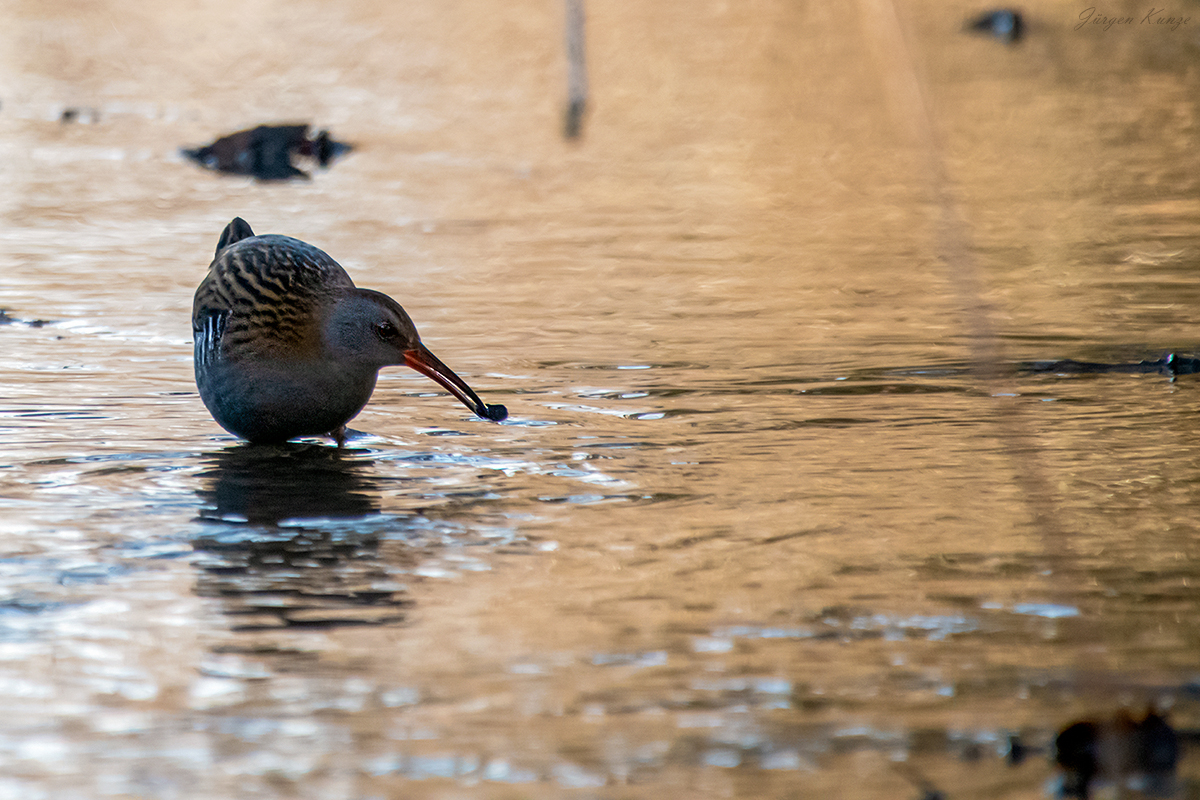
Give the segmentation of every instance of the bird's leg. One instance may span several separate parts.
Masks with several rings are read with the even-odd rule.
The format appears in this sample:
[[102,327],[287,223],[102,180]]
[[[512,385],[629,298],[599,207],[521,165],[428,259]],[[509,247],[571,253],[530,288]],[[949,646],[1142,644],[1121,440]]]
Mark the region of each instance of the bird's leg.
[[340,449],[344,448],[346,439],[347,429],[344,424],[333,431],[331,431],[328,435],[335,440],[338,448]]

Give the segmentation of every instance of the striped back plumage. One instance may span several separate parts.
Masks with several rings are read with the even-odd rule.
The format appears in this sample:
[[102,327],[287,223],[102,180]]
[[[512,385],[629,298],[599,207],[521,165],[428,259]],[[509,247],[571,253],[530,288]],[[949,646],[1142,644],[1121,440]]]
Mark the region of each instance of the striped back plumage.
[[319,310],[354,285],[345,270],[323,251],[296,239],[277,235],[264,235],[241,239],[220,249],[195,297],[192,321],[198,352],[205,362],[234,355],[281,354],[306,351],[319,346]]

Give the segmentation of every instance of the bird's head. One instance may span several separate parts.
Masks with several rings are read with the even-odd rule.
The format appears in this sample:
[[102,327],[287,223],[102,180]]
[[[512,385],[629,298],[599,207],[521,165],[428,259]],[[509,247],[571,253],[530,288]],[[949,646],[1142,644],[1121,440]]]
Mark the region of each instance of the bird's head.
[[467,384],[422,344],[412,320],[400,305],[383,293],[355,288],[342,293],[337,297],[324,321],[324,344],[339,362],[357,369],[375,371],[386,366],[404,364],[437,382],[481,418],[498,421],[508,416],[504,405],[486,405]]

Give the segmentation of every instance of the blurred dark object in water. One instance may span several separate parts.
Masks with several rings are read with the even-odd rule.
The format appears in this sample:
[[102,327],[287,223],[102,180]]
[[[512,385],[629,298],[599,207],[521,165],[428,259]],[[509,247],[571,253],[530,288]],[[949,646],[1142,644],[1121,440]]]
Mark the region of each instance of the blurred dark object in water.
[[564,136],[568,139],[576,139],[581,135],[583,116],[586,109],[586,99],[576,99],[572,98],[568,103],[565,114],[564,129]]
[[1023,763],[1029,753],[1030,748],[1024,743],[1017,734],[1011,734],[1008,739],[1005,755],[1007,761],[1010,766],[1018,766]]
[[997,9],[988,11],[968,21],[967,30],[988,34],[1008,44],[1016,42],[1023,36],[1025,27],[1022,16],[1019,11],[1008,9]]
[[1141,721],[1135,720],[1125,711],[1111,719],[1098,722],[1089,720],[1073,723],[1060,732],[1055,741],[1055,759],[1063,773],[1060,795],[1069,798],[1089,798],[1094,782],[1101,778],[1121,786],[1129,786],[1151,797],[1172,797],[1175,791],[1175,775],[1179,749],[1177,734],[1164,718],[1149,710]]
[[50,320],[39,319],[31,320],[24,320],[11,316],[7,313],[7,309],[0,308],[0,326],[16,324],[25,325],[32,327],[39,328],[45,325],[50,324]]
[[67,107],[61,112],[59,120],[63,124],[81,123],[82,124],[96,124],[99,120],[99,114],[97,110],[93,108],[75,107]]
[[1074,374],[1120,373],[1139,374],[1162,374],[1171,377],[1200,373],[1200,358],[1181,356],[1169,353],[1155,361],[1143,361],[1135,363],[1101,363],[1070,360],[1033,362],[1027,365],[1029,371]]
[[293,157],[313,159],[322,169],[352,149],[351,145],[332,140],[327,131],[322,130],[313,139],[308,137],[309,126],[302,124],[287,125],[262,125],[225,136],[206,146],[194,149],[183,149],[181,153],[207,168],[224,173],[252,176],[260,180],[286,180],[296,178],[309,179],[309,174],[297,168],[292,162]]
[[588,86],[586,69],[584,25],[585,21],[584,0],[565,0],[566,53],[568,64],[568,100],[565,113],[564,134],[567,139],[576,139],[581,135],[583,119],[587,104]]

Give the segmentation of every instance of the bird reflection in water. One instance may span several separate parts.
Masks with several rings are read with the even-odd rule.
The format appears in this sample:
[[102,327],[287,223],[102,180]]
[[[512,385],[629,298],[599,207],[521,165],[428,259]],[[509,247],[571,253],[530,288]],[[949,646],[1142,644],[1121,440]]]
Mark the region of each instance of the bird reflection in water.
[[391,623],[402,620],[408,601],[400,577],[416,564],[416,554],[409,548],[395,548],[382,558],[380,532],[395,527],[395,521],[380,516],[374,481],[367,471],[371,464],[353,451],[300,443],[267,446],[244,444],[228,448],[213,455],[211,468],[201,473],[202,520],[212,522],[212,532],[195,540],[193,546],[200,555],[198,594],[223,599],[226,613],[238,619],[235,629],[249,630]]

